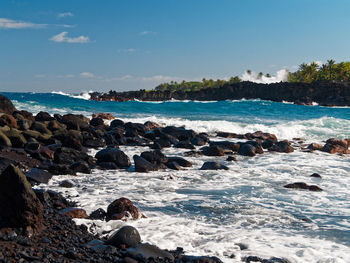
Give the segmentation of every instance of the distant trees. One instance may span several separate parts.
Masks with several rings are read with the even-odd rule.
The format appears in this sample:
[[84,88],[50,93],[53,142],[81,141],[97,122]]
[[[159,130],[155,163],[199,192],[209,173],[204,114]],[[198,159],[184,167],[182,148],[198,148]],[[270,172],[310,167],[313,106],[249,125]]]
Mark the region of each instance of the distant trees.
[[302,63],[297,71],[289,74],[288,82],[306,82],[308,83],[316,81],[350,81],[350,62],[345,62],[335,63],[334,59],[329,59],[326,64],[319,65],[315,62],[310,63],[306,64],[307,63]]

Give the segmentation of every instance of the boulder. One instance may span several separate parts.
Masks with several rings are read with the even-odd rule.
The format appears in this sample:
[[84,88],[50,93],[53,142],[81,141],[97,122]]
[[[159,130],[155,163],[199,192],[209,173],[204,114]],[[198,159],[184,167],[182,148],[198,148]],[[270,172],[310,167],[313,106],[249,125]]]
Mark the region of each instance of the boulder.
[[89,174],[91,173],[91,170],[87,162],[83,161],[75,161],[77,162],[73,162],[69,167],[74,173],[78,173]]
[[241,145],[238,143],[236,143],[228,141],[217,141],[213,142],[210,142],[210,147],[215,146],[217,146],[223,149],[224,150],[230,150],[236,152],[238,151]]
[[24,119],[25,120],[19,119],[21,120],[17,120],[18,128],[21,130],[29,130],[32,124],[32,121]]
[[183,167],[192,167],[192,163],[189,161],[181,157],[168,157],[168,163],[172,162],[176,162],[178,164]]
[[300,189],[314,191],[324,191],[321,188],[315,185],[309,185],[303,182],[295,182],[297,183],[288,184],[283,187],[287,188],[296,189]]
[[99,162],[98,164],[101,169],[106,170],[114,170],[119,169],[119,168],[116,163],[112,162]]
[[153,164],[162,164],[167,163],[168,159],[160,150],[156,150],[154,151],[149,151],[143,152],[141,153],[141,157],[145,159]]
[[84,140],[83,144],[85,147],[92,148],[101,148],[106,146],[106,140],[103,138],[94,138],[92,139]]
[[347,140],[343,140],[336,138],[331,138],[327,140],[326,143],[327,144],[334,145],[338,145],[347,149],[348,148],[348,144]]
[[7,114],[3,114],[1,115],[0,116],[0,126],[8,126],[8,127],[17,129],[18,127],[18,125],[16,119],[11,115]]
[[39,184],[41,183],[46,184],[48,184],[49,180],[52,178],[52,174],[44,170],[36,168],[33,168],[29,171],[31,172],[26,173],[26,176],[29,181],[32,181]]
[[90,125],[94,126],[94,127],[102,125],[104,125],[104,120],[102,118],[98,117],[99,118],[92,118],[90,121]]
[[156,171],[158,169],[156,165],[155,165],[143,158],[137,155],[135,155],[133,156],[135,167],[135,171],[138,172],[143,172]]
[[155,259],[159,259],[165,262],[169,261],[172,262],[174,261],[174,256],[168,252],[159,248],[158,246],[152,245],[148,243],[141,243],[126,250],[127,254],[131,257],[142,261],[142,260],[146,259],[147,260],[151,258]]
[[89,215],[89,219],[96,220],[105,220],[107,216],[107,214],[104,209],[100,208],[98,208],[98,209],[94,211]]
[[188,130],[182,127],[168,126],[164,128],[163,127],[162,132],[170,135],[181,141],[185,141],[189,140],[197,135],[193,130]]
[[239,149],[238,152],[239,155],[248,156],[252,157],[256,155],[256,149],[252,144],[246,143],[244,144],[242,144]]
[[311,177],[318,178],[322,178],[321,175],[318,174],[318,173],[314,173],[309,176]]
[[44,123],[36,121],[34,122],[33,122],[30,128],[30,129],[38,132],[42,134],[47,134],[52,135],[52,133],[47,127]]
[[128,219],[137,219],[141,217],[141,214],[139,210],[129,199],[125,198],[119,198],[112,202],[107,208],[107,219],[110,220],[120,220],[125,218]]
[[89,217],[88,216],[85,210],[81,208],[72,207],[68,207],[64,209],[59,211],[60,214],[71,218],[81,218],[85,219]]
[[90,127],[89,123],[89,119],[85,117],[82,115],[67,114],[63,116],[62,117],[61,122],[67,125],[67,129],[71,130],[75,130],[88,131]]
[[232,156],[228,156],[226,160],[227,161],[237,161],[236,157]]
[[187,141],[181,141],[177,143],[177,145],[176,143],[174,147],[176,148],[189,149],[195,149],[194,145],[191,143]]
[[60,187],[69,188],[73,188],[75,185],[73,181],[71,180],[63,180],[59,185]]
[[0,225],[3,227],[20,227],[25,228],[29,227],[33,230],[38,232],[42,229],[43,215],[43,206],[32,189],[24,174],[16,167],[11,164],[4,170],[0,176]]
[[169,162],[165,165],[170,169],[175,170],[182,170],[181,166],[176,162],[172,161],[173,162]]
[[189,256],[185,255],[183,256],[182,256],[179,263],[181,262],[192,263],[223,263],[219,258],[212,256],[214,257],[202,256]]
[[145,126],[147,130],[151,130],[161,127],[161,125],[157,123],[151,121],[147,121],[144,123],[144,127]]
[[290,145],[291,143],[289,141],[285,140],[283,141],[279,141],[267,150],[271,151],[286,153],[290,153],[295,151],[294,150],[292,146]]
[[10,139],[1,131],[0,132],[0,146],[11,147],[12,147],[12,144]]
[[16,111],[16,109],[10,100],[6,97],[1,94],[0,95],[0,113],[11,114],[15,111]]
[[200,169],[201,170],[227,170],[230,169],[226,166],[216,162],[205,162]]
[[97,152],[96,156],[95,156],[98,162],[98,163],[107,162],[113,162],[120,168],[127,168],[131,166],[131,164],[129,158],[124,152],[119,149],[115,148],[107,148]]
[[225,154],[224,150],[220,147],[216,145],[212,146],[206,147],[203,148],[203,155],[210,156],[224,156]]
[[110,124],[110,127],[114,128],[115,127],[124,127],[124,123],[123,121],[119,119],[117,119],[113,120]]
[[350,152],[347,147],[344,147],[339,144],[334,144],[326,143],[321,150],[321,151],[326,152],[332,154],[338,153],[341,154],[346,154],[350,153]]
[[139,233],[136,228],[135,228],[131,226],[123,226],[118,230],[111,235],[105,243],[119,248],[124,247],[128,248],[136,246],[141,242],[141,238]]
[[21,133],[20,131],[15,129],[11,129],[11,130],[4,132],[4,133],[10,140],[13,147],[21,148],[25,147],[24,146],[27,142],[25,138]]
[[54,116],[53,118],[49,113],[41,111],[35,116],[35,121],[39,121],[41,122],[54,120]]
[[94,113],[92,116],[92,118],[99,118],[107,120],[112,120],[116,118],[111,114],[109,113]]
[[323,145],[315,143],[312,143],[308,145],[307,149],[312,150],[317,150],[321,151],[323,147]]

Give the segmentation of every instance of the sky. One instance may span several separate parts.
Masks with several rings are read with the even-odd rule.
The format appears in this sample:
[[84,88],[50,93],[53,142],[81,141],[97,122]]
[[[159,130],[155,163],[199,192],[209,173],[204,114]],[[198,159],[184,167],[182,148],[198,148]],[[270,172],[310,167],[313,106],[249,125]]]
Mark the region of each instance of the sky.
[[338,62],[349,60],[350,30],[350,0],[344,0],[156,0],[100,0],[0,0],[0,91],[37,92],[60,91],[74,93],[93,90],[97,91],[150,89],[161,83],[173,81],[209,79],[223,79],[242,74],[248,69],[274,75],[278,70],[286,68],[294,72],[301,63],[315,61],[325,62],[331,58]]

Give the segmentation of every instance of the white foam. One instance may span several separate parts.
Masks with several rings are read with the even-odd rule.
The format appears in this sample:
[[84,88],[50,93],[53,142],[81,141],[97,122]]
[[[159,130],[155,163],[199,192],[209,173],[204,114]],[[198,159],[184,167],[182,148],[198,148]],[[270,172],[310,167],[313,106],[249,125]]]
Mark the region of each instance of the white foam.
[[[337,231],[349,231],[350,220],[348,216],[350,213],[348,187],[350,180],[349,156],[339,156],[322,153],[304,153],[297,151],[291,154],[278,154],[268,153],[252,158],[238,156],[238,162],[226,162],[224,157],[185,157],[194,163],[194,167],[181,171],[161,171],[149,173],[134,173],[122,170],[112,171],[104,171],[94,170],[92,175],[66,176],[55,176],[47,188],[60,191],[69,196],[89,213],[100,207],[106,209],[107,205],[117,198],[126,197],[133,201],[148,218],[135,221],[123,222],[119,221],[77,220],[77,222],[87,224],[96,234],[117,229],[124,224],[133,225],[140,231],[143,241],[152,243],[164,248],[174,249],[181,245],[187,253],[197,255],[211,255],[220,257],[225,262],[241,262],[241,257],[252,255],[268,258],[273,256],[286,258],[292,263],[317,262],[334,262],[347,263],[350,247],[341,243],[347,241],[350,245],[350,240],[344,236],[333,234]],[[323,188],[324,192],[314,192],[287,190],[282,185],[300,180],[309,184],[316,184]],[[204,161],[220,161],[231,168],[227,171],[198,171]],[[147,149],[140,147],[120,147],[130,158],[135,154],[139,154]],[[71,189],[58,188],[59,181],[71,178],[77,186]],[[184,150],[171,148],[163,151],[169,156],[181,155]],[[314,172],[322,174],[322,180],[309,177]],[[238,243],[248,244],[248,250],[239,250]],[[300,218],[309,218],[312,222],[305,222]],[[237,257],[233,259],[229,258],[233,253]],[[97,151],[93,150],[92,155]]]
[[91,96],[89,95],[94,91],[85,91],[77,95],[78,94],[71,94],[60,91],[53,91],[50,93],[55,94],[56,94],[64,96],[68,96],[74,98],[88,100],[90,100]]
[[283,82],[288,80],[289,72],[289,71],[288,71],[284,69],[277,71],[275,76],[267,77],[263,75],[264,76],[259,77],[259,76],[257,73],[253,72],[249,73],[248,71],[245,71],[241,77],[241,80],[244,81],[251,81],[251,82],[267,84],[279,82]]

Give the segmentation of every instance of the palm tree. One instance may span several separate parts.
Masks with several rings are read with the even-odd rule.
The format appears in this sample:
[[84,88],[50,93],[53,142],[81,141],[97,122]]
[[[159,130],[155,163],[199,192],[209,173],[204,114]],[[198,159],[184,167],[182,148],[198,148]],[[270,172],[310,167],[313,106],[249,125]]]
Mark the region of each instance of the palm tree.
[[327,60],[329,71],[329,78],[332,82],[332,71],[335,64],[335,61],[332,59],[328,60]]

